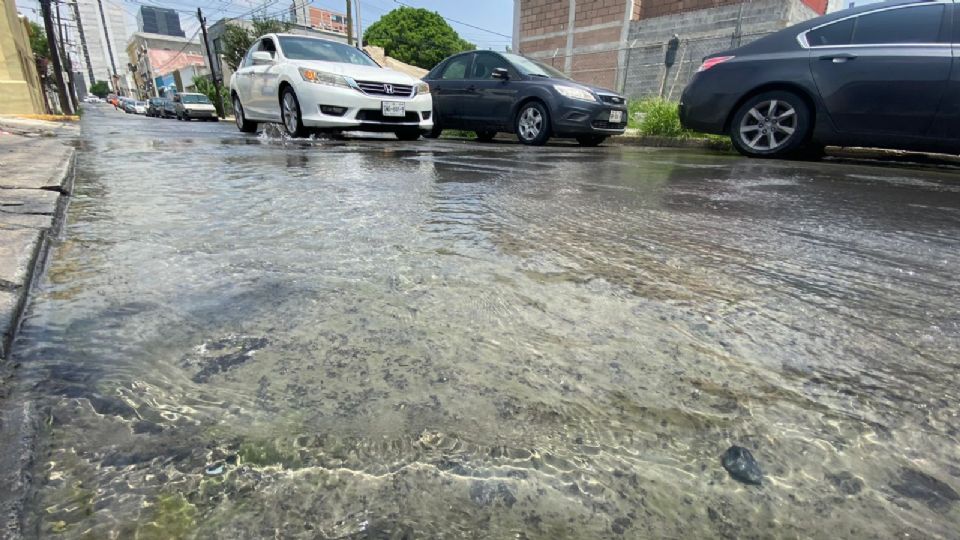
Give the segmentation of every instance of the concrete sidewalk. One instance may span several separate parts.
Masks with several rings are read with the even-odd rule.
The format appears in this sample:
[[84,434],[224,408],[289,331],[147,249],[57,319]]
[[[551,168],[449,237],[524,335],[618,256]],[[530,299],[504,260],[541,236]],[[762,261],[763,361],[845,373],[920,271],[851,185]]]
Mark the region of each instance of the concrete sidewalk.
[[73,181],[74,149],[64,143],[80,132],[77,126],[43,121],[0,118],[0,358],[7,358],[33,280],[44,260],[50,238],[56,235],[66,207]]

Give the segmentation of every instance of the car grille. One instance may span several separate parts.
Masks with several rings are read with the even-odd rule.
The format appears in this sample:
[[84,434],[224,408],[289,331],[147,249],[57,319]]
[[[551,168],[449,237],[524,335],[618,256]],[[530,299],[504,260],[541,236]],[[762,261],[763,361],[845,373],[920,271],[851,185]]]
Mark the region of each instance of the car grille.
[[361,122],[365,121],[387,123],[415,123],[419,124],[420,120],[420,116],[415,112],[407,112],[405,117],[385,117],[380,110],[359,110],[356,116],[356,119]]
[[414,87],[410,85],[384,83],[380,82],[363,81],[355,81],[362,92],[368,95],[384,96],[389,97],[405,98],[412,97],[414,91]]
[[617,129],[624,129],[626,126],[626,122],[614,123],[604,120],[595,120],[592,124],[593,127],[599,129],[606,129],[610,130]]
[[605,103],[618,105],[622,105],[626,102],[625,98],[616,95],[604,94],[599,94],[601,100]]

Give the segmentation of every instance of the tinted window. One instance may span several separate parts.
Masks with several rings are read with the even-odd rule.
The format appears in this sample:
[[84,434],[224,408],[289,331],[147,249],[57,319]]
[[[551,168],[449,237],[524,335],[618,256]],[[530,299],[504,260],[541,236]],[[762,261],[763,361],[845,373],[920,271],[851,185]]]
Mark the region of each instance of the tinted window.
[[816,29],[807,33],[807,39],[810,47],[823,46],[848,45],[851,40],[855,23],[855,19],[851,18]]
[[287,58],[294,60],[311,60],[379,67],[372,59],[362,52],[355,48],[344,44],[319,39],[304,37],[284,36],[279,38],[282,51]]
[[477,53],[469,78],[483,80],[492,78],[493,69],[500,68],[510,70],[510,65],[501,57],[497,55],[488,53]]
[[262,40],[260,50],[265,52],[269,52],[273,58],[276,52],[276,46],[272,38],[266,38]]
[[209,104],[210,102],[208,98],[204,95],[190,94],[182,94],[181,99],[182,103],[193,104]]
[[445,68],[441,76],[441,79],[448,80],[455,80],[467,78],[465,77],[473,55],[468,54],[454,59],[449,62]]
[[858,17],[852,42],[854,44],[895,44],[918,43],[933,43],[938,42],[944,9],[944,5],[926,5],[899,9],[895,9],[868,14]]

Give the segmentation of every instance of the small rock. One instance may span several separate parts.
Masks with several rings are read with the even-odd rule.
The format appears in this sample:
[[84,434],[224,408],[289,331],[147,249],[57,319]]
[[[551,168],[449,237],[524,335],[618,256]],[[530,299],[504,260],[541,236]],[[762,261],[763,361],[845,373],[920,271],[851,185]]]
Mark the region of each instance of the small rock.
[[748,449],[734,445],[727,450],[722,457],[722,465],[732,477],[736,480],[746,484],[757,485],[761,485],[763,477],[763,473],[759,465]]
[[855,495],[861,492],[864,487],[864,483],[861,479],[846,471],[835,474],[827,474],[826,477],[838,490],[847,495]]

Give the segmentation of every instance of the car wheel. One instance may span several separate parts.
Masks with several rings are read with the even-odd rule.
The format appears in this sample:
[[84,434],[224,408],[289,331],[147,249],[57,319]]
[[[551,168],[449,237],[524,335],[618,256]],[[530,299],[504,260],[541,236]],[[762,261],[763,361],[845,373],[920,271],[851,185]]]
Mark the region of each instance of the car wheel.
[[497,133],[496,131],[483,130],[475,131],[477,140],[481,142],[488,142],[492,141],[495,137]]
[[307,136],[307,131],[302,124],[301,111],[299,102],[292,88],[288,87],[284,91],[281,100],[281,117],[284,128],[291,137],[298,138],[302,138]]
[[437,139],[442,135],[443,129],[439,126],[435,124],[433,128],[430,131],[423,134],[424,137],[430,139]]
[[394,132],[397,138],[402,141],[415,141],[419,139],[421,135],[420,131],[416,130],[401,130]]
[[810,109],[804,100],[792,92],[780,91],[772,91],[760,94],[750,99],[741,106],[735,114],[731,123],[730,134],[732,142],[737,151],[746,156],[760,158],[778,158],[798,155],[807,143],[812,126],[812,117]]
[[176,118],[179,121],[183,121],[183,118],[181,114],[179,113],[177,113]]
[[524,104],[518,112],[515,122],[516,132],[521,143],[528,145],[539,146],[546,144],[550,136],[551,128],[549,114],[545,106],[539,102],[534,101]]
[[575,138],[581,146],[588,147],[594,147],[598,146],[604,142],[608,137],[601,135],[582,135]]
[[236,125],[241,132],[248,133],[255,133],[257,128],[257,123],[248,121],[245,116],[244,109],[238,96],[233,97],[233,103]]

